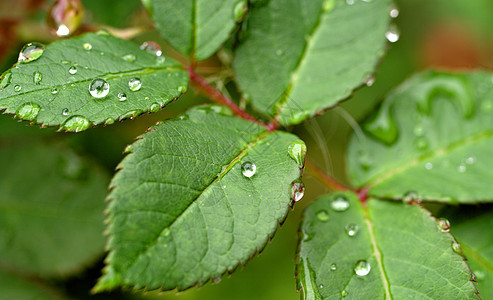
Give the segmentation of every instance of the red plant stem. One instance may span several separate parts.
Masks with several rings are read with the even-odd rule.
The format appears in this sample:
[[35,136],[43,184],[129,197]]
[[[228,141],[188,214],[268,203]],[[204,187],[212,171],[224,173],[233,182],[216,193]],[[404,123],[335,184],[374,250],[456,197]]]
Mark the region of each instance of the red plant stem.
[[212,86],[203,78],[196,74],[191,65],[186,69],[188,69],[189,76],[192,83],[198,90],[215,102],[227,106],[231,109],[234,114],[246,120],[257,124],[265,128],[270,132],[276,130],[277,126],[275,126],[271,123],[265,124],[251,115],[241,108],[229,98],[224,95]]
[[365,186],[357,191],[358,197],[363,204],[367,204],[366,203],[368,199],[368,192],[370,187],[369,186]]
[[343,185],[320,169],[320,168],[311,162],[310,160],[306,159],[305,161],[305,165],[310,172],[311,172],[313,176],[323,183],[327,185],[331,190],[338,191],[352,191],[352,189]]

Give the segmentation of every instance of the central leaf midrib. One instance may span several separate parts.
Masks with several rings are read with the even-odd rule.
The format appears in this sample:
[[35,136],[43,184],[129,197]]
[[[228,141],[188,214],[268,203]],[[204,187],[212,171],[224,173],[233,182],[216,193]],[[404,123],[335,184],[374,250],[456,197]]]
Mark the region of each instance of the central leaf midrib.
[[61,87],[72,84],[77,84],[86,83],[92,80],[99,78],[110,80],[111,79],[121,77],[125,77],[135,75],[143,75],[159,71],[179,71],[182,69],[173,67],[157,68],[145,67],[140,69],[131,70],[119,73],[106,73],[102,75],[85,79],[84,80],[74,81],[67,83],[55,85],[49,85],[45,88],[41,88],[21,93],[13,94],[6,97],[0,97],[0,101],[22,96],[37,92],[50,90],[54,87]]
[[148,246],[144,249],[127,265],[126,270],[129,270],[136,263],[138,259],[157,243],[158,240],[162,235],[165,230],[172,227],[188,209],[203,195],[205,191],[209,188],[216,182],[224,177],[241,158],[245,156],[248,150],[252,148],[257,144],[263,139],[274,132],[264,131],[263,133],[257,136],[255,140],[250,143],[228,164],[214,180],[210,182],[198,196],[192,201],[189,204],[171,223],[166,225],[155,238],[148,243]]
[[411,168],[424,162],[424,161],[434,159],[438,157],[447,155],[451,152],[459,148],[468,146],[475,143],[480,142],[488,138],[493,137],[493,130],[487,130],[485,131],[458,141],[456,141],[443,147],[437,149],[432,152],[424,154],[413,159],[401,165],[396,167],[394,166],[391,170],[372,177],[375,179],[371,179],[365,184],[361,184],[369,187],[373,187],[391,178],[395,175],[403,173]]

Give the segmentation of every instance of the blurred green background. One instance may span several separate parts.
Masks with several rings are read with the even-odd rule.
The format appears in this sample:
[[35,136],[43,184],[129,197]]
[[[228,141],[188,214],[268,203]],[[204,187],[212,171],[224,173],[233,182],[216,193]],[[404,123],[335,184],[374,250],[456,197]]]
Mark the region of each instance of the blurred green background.
[[[362,119],[377,105],[389,91],[415,72],[429,68],[451,70],[478,69],[490,69],[493,65],[493,0],[466,1],[462,0],[397,0],[396,5],[400,13],[394,21],[400,31],[400,38],[397,42],[389,44],[387,54],[383,57],[375,75],[375,84],[358,89],[350,100],[301,125],[288,129],[299,135],[308,144],[308,158],[346,184],[344,154],[348,137],[354,129],[354,122]],[[295,289],[294,266],[294,255],[297,244],[297,231],[303,207],[328,190],[314,179],[309,172],[305,172],[304,178],[306,193],[302,201],[298,202],[275,237],[260,255],[256,257],[244,267],[239,267],[231,277],[226,276],[217,284],[210,284],[183,292],[147,293],[134,293],[130,291],[121,291],[93,296],[88,292],[100,274],[104,255],[102,251],[98,262],[85,270],[68,278],[46,279],[47,283],[52,285],[69,299],[299,299]],[[20,123],[9,115],[0,115],[0,148],[24,139],[67,144],[77,152],[102,166],[109,174],[113,174],[116,166],[123,157],[122,150],[158,120],[164,120],[182,112],[188,107],[208,101],[190,90],[187,95],[158,113],[143,116],[106,127],[101,126],[78,134],[56,133],[54,129],[41,129],[37,126],[29,126],[26,122]],[[53,1],[23,0],[1,0],[0,5],[0,72],[6,70],[16,61],[18,52],[25,43],[32,41],[48,43],[57,39],[46,26],[46,13]],[[162,44],[165,55],[181,59],[174,51],[167,46],[152,28],[152,23],[139,0],[82,0],[86,13],[82,31],[90,31],[105,28],[121,34],[126,34],[125,28],[139,29],[150,28],[132,37],[137,44],[149,39]],[[219,62],[226,52],[201,64],[198,70],[203,72],[206,77],[214,71],[225,71]],[[234,95],[235,88],[228,78],[226,82],[214,81]]]

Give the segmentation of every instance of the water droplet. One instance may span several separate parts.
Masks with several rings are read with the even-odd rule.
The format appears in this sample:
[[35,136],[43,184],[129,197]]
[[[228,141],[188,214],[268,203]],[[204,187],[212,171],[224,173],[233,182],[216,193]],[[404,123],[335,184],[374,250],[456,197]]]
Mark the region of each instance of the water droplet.
[[390,17],[394,19],[398,17],[399,15],[399,11],[395,5],[392,5],[390,8],[389,13]]
[[256,172],[256,166],[254,163],[248,162],[246,162],[241,165],[241,169],[243,176],[249,178],[253,176]]
[[23,89],[22,88],[20,85],[15,85],[14,87],[14,91],[19,92]]
[[127,99],[127,95],[124,93],[120,92],[120,94],[119,92],[117,96],[119,100],[120,101],[126,101]]
[[420,197],[418,193],[414,191],[409,191],[405,193],[403,197],[403,202],[407,203],[414,202],[418,202],[420,201]]
[[84,43],[83,46],[84,49],[89,51],[90,50],[92,49],[92,45],[89,43]]
[[77,30],[80,26],[82,22],[84,14],[84,8],[80,0],[58,0],[53,3],[48,12],[46,19],[47,24],[57,36],[64,37],[69,35]]
[[160,47],[157,43],[150,41],[148,41],[141,44],[140,49],[157,56],[161,56],[162,54],[162,52]]
[[156,63],[157,65],[161,65],[164,64],[166,60],[164,56],[157,56],[156,59]]
[[341,292],[341,296],[344,297],[345,297],[349,294],[346,290],[342,290]]
[[64,116],[68,116],[69,114],[69,109],[68,108],[64,108],[62,111],[62,115]]
[[161,105],[157,103],[153,103],[150,107],[150,112],[158,112],[160,110],[161,106]]
[[42,79],[42,74],[39,72],[37,71],[33,73],[33,80],[34,84],[39,85],[41,83]]
[[301,140],[294,140],[288,147],[288,152],[290,156],[298,165],[298,166],[303,167],[304,165],[305,157],[307,149],[306,144]]
[[360,260],[355,264],[354,271],[358,276],[365,276],[369,274],[371,269],[371,268],[370,264],[366,261],[364,260]]
[[186,90],[187,90],[185,86],[179,86],[178,88],[178,92],[182,93],[182,94],[186,92]]
[[96,34],[100,36],[110,36],[110,33],[107,31],[103,29],[96,32]]
[[330,270],[332,271],[336,271],[337,270],[337,266],[334,262],[332,265],[331,263]]
[[460,245],[457,241],[453,241],[451,245],[453,251],[458,254],[462,256],[464,256],[462,249]]
[[0,89],[4,89],[11,84],[11,79],[12,75],[10,71],[6,72],[8,73],[3,73],[5,74],[1,77],[0,84]]
[[71,66],[69,69],[69,74],[74,75],[78,72],[76,71],[78,71],[76,66]]
[[349,5],[354,5],[356,1],[354,0],[346,0],[346,3]]
[[241,22],[243,19],[248,9],[248,1],[242,0],[241,0],[236,3],[236,4],[233,11],[233,17],[236,22]]
[[322,285],[321,283],[319,286],[319,289],[323,289],[324,287],[323,283]]
[[373,86],[374,82],[375,84],[375,76],[373,75],[368,76],[365,80],[365,82],[366,86],[370,87]]
[[104,121],[104,125],[110,125],[115,123],[115,120],[113,118],[109,118]]
[[281,56],[284,52],[282,49],[278,49],[277,51],[276,49],[276,54],[277,56]]
[[323,8],[322,6],[323,11],[327,13],[328,12],[329,12],[333,9],[335,5],[335,1],[333,0],[325,0],[323,3]]
[[34,121],[38,115],[41,109],[39,105],[34,103],[26,103],[19,107],[17,111],[16,110],[16,115],[20,118],[24,120],[30,121]]
[[292,182],[291,191],[291,197],[294,202],[298,202],[299,201],[303,198],[305,189],[304,184],[299,180],[295,180],[297,181]]
[[178,115],[177,120],[183,121],[181,120],[188,120],[189,118],[188,114],[184,114],[179,116]]
[[325,210],[319,210],[321,211],[317,212],[317,215],[316,215],[318,219],[319,220],[323,222],[325,222],[329,220],[329,213]]
[[466,157],[466,161],[465,159],[466,164],[471,165],[475,163],[475,157],[468,157],[467,159]]
[[395,24],[391,24],[389,27],[389,28],[385,35],[388,41],[392,43],[394,43],[398,41],[400,37],[400,32],[398,28]]
[[424,166],[426,170],[430,170],[433,169],[433,164],[430,162],[425,163],[425,166]]
[[110,86],[106,80],[99,78],[97,78],[92,81],[89,86],[89,91],[92,97],[97,98],[103,98],[107,96],[109,92],[110,88]]
[[473,272],[475,275],[477,280],[480,281],[484,280],[486,276],[485,272],[481,270],[476,270]]
[[136,58],[136,56],[132,54],[128,54],[126,55],[125,55],[121,58],[124,60],[128,62],[132,62],[131,63],[135,62]]
[[339,212],[343,212],[350,208],[350,203],[345,195],[338,195],[331,201],[330,205],[333,210]]
[[429,145],[428,140],[424,137],[418,137],[414,140],[414,144],[416,148],[416,149],[421,150],[425,150],[427,149]]
[[461,173],[463,173],[467,171],[467,166],[464,164],[460,164],[458,168],[458,171]]
[[359,227],[355,224],[349,224],[345,226],[345,228],[346,234],[350,237],[354,237],[357,233],[359,229]]
[[133,110],[124,114],[120,117],[120,121],[121,120],[129,118],[132,120],[136,117],[143,113],[142,112],[141,110]]
[[65,37],[69,35],[70,35],[70,30],[66,25],[62,24],[61,24],[56,31],[57,36],[61,37]]
[[128,85],[131,91],[139,91],[141,88],[142,84],[139,78],[133,78],[129,80]]
[[445,218],[440,218],[438,219],[437,220],[437,225],[439,229],[443,232],[450,232],[450,225],[449,221]]
[[66,121],[60,128],[60,130],[63,130],[71,132],[78,132],[83,131],[89,128],[91,124],[88,119],[82,116],[73,116],[66,120]]
[[126,153],[128,153],[132,151],[133,149],[133,144],[130,144],[126,146],[123,152]]
[[44,51],[45,47],[43,44],[35,42],[31,43],[29,43],[25,45],[19,53],[18,62],[23,63],[25,63],[33,61],[39,59],[42,55]]
[[53,87],[51,90],[51,94],[55,95],[56,94],[58,93],[58,88],[57,87]]

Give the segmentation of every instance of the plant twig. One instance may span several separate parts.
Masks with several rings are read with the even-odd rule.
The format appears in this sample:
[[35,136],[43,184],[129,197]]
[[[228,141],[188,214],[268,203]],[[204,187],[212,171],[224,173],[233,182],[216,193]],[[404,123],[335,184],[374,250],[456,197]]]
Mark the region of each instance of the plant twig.
[[246,120],[257,124],[265,128],[271,132],[275,130],[277,126],[273,126],[272,123],[266,124],[262,122],[241,108],[229,98],[224,95],[212,86],[202,77],[195,73],[191,65],[188,69],[189,76],[192,83],[198,90],[215,102],[227,106],[231,109],[234,114]]
[[311,172],[313,176],[323,183],[327,185],[331,190],[338,191],[354,191],[354,190],[340,183],[322,170],[308,159],[305,160],[305,165],[307,169]]

